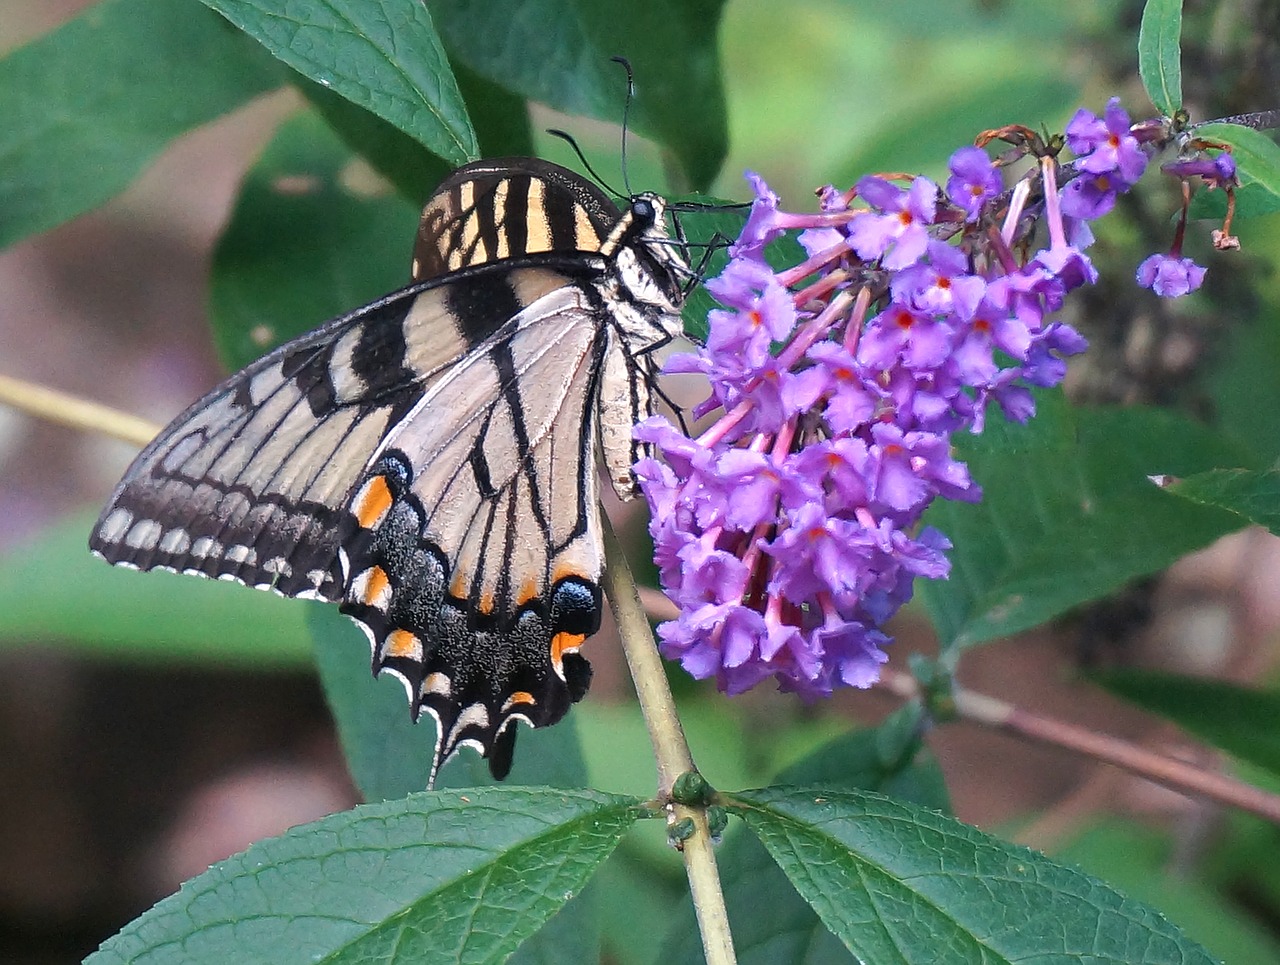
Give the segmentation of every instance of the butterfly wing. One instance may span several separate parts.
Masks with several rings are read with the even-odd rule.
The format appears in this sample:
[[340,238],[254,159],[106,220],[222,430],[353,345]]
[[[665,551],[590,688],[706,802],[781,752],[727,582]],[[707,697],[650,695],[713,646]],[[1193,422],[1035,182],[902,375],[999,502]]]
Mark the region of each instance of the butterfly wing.
[[455,326],[449,288],[436,281],[410,287],[339,318],[283,346],[227,379],[177,418],[144,449],[118,484],[91,535],[90,548],[111,562],[144,570],[157,568],[240,581],[287,595],[339,600],[344,586],[338,561],[339,525],[352,489],[386,434],[419,400],[426,385],[467,353],[475,333],[464,333]]
[[140,455],[113,494],[91,537],[91,547],[110,562],[232,579],[291,595],[338,601],[371,638],[374,670],[390,669],[405,681],[415,715],[427,710],[439,723],[432,781],[439,766],[464,744],[480,750],[498,779],[509,771],[518,720],[536,727],[556,722],[587,691],[591,669],[577,649],[600,625],[602,552],[594,457],[598,427],[603,426],[605,462],[620,493],[632,487],[630,426],[648,407],[649,348],[678,330],[677,254],[665,245],[660,200],[642,195],[624,216],[594,185],[560,167],[530,158],[465,165],[444,181],[425,208],[413,261],[415,284],[287,344],[221,384],[172,423]]
[[353,498],[343,543],[350,579],[342,609],[368,629],[376,665],[402,677],[416,712],[427,711],[438,720],[436,768],[464,744],[480,750],[499,779],[509,770],[517,719],[536,727],[557,722],[586,691],[591,670],[577,649],[600,623],[602,558],[594,461],[595,427],[593,416],[601,355],[610,348],[581,289],[567,284],[534,301],[491,338],[433,384],[414,411],[390,433]]
[[[599,626],[601,557],[594,454],[597,380],[608,345],[582,289],[554,270],[493,265],[416,285],[290,342],[228,379],[178,417],[143,451],[117,487],[92,534],[90,547],[111,562],[146,570],[159,568],[238,581],[290,595],[340,601],[374,644],[374,670],[390,669],[407,682],[415,714],[427,710],[440,722],[434,770],[463,745],[479,748],[499,778],[509,771],[517,718],[537,727],[558,721],[587,690],[591,669],[576,649]],[[383,488],[396,499],[380,513]]]

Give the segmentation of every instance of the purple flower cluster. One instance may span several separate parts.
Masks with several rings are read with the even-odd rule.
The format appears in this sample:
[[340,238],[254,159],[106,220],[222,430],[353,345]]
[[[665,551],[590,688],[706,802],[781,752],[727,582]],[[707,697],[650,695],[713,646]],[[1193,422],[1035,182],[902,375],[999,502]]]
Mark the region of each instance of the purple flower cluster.
[[1114,207],[1117,195],[1131,188],[1145,172],[1149,159],[1142,146],[1131,131],[1129,116],[1119,105],[1118,97],[1108,103],[1103,119],[1084,109],[1079,110],[1067,126],[1065,132],[1067,145],[1078,158],[1076,167],[1081,174],[1062,189],[1062,211],[1071,217],[1092,220],[1109,213]]
[[[934,497],[977,501],[981,490],[952,454],[951,433],[980,430],[992,401],[1012,420],[1024,421],[1034,413],[1033,386],[1052,387],[1064,378],[1067,357],[1086,348],[1079,333],[1053,318],[1068,292],[1097,278],[1084,249],[1092,240],[1086,221],[1105,211],[1143,173],[1148,157],[1114,100],[1102,120],[1082,111],[1067,128],[1079,175],[1059,193],[1057,162],[1048,152],[1014,190],[1004,194],[999,164],[976,146],[954,153],[945,192],[927,179],[864,178],[849,193],[825,188],[817,215],[787,214],[762,179],[749,174],[756,201],[725,271],[706,285],[723,307],[711,312],[705,347],[670,359],[665,371],[702,373],[711,393],[693,414],[719,417],[694,439],[658,416],[639,424],[634,435],[662,455],[635,465],[652,512],[651,528],[661,583],[681,614],[658,628],[663,652],[698,678],[714,677],[728,693],[739,693],[770,677],[806,698],[830,694],[836,685],[869,686],[877,680],[889,638],[880,628],[910,598],[915,577],[947,577],[947,538],[919,522]],[[774,271],[762,256],[767,243],[794,228],[808,257],[786,271]],[[1044,246],[1031,254],[1028,243],[1037,222],[1043,224]],[[1032,206],[1033,186],[1044,199]]]

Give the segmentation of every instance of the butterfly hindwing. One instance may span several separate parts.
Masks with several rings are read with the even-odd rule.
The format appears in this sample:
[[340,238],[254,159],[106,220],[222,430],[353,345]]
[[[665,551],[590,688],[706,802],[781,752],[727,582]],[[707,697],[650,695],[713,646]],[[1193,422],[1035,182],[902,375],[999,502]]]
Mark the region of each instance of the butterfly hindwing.
[[[429,711],[439,722],[438,762],[466,742],[487,751],[502,735],[510,745],[516,718],[538,727],[559,720],[586,688],[590,669],[576,649],[599,626],[601,607],[599,580],[602,568],[594,459],[596,378],[610,341],[596,333],[588,303],[578,288],[566,285],[537,299],[432,386],[418,405],[422,413],[450,412],[449,420],[409,417],[388,435],[383,450],[358,489],[349,521],[356,528],[344,542],[351,578],[343,609],[368,628],[378,666],[393,670],[405,681],[414,707]],[[491,755],[495,773],[506,767]]]

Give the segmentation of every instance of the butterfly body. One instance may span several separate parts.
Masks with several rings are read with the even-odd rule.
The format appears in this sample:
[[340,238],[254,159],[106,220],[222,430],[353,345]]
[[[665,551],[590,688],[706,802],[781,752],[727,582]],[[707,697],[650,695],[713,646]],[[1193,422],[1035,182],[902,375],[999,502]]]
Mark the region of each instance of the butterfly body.
[[172,422],[139,456],[113,494],[91,537],[90,548],[115,564],[232,579],[288,595],[335,601],[370,637],[375,672],[388,669],[404,681],[414,713],[430,712],[439,726],[433,772],[462,745],[478,748],[499,778],[509,769],[518,720],[539,727],[558,721],[587,690],[591,668],[578,649],[600,624],[602,556],[595,452],[622,497],[634,494],[632,425],[649,412],[654,349],[679,334],[684,263],[664,232],[661,198],[641,194],[622,212],[595,186],[563,168],[530,158],[469,164],[450,175],[426,204],[415,248],[412,284],[287,343],[228,379]]

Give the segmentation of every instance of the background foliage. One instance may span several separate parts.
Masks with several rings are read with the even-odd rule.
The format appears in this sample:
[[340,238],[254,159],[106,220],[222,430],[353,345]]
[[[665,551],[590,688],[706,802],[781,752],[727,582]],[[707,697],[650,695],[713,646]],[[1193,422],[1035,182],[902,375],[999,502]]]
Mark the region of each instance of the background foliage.
[[[0,244],[18,242],[76,218],[120,192],[176,138],[286,86],[296,105],[244,176],[212,257],[208,285],[209,336],[226,367],[403,283],[418,204],[440,174],[470,156],[534,152],[577,167],[566,146],[542,133],[554,108],[607,180],[617,180],[624,81],[609,56],[628,56],[637,71],[627,175],[634,186],[742,197],[741,169],[758,168],[794,207],[821,183],[846,184],[872,169],[942,171],[947,154],[983,129],[1013,122],[1059,129],[1079,103],[1096,109],[1117,89],[1136,116],[1150,108],[1134,71],[1139,54],[1160,107],[1178,106],[1168,27],[1180,4],[1150,4],[1163,18],[1138,41],[1139,4],[1116,2],[959,4],[943,19],[931,3],[652,2],[378,3],[105,0],[0,58]],[[188,884],[109,943],[94,961],[281,960],[280,949],[329,961],[494,961],[515,950],[519,961],[700,961],[682,877],[655,821],[635,823],[653,786],[647,746],[633,708],[588,701],[562,726],[523,736],[509,788],[421,793],[430,736],[409,724],[398,684],[369,680],[364,638],[329,609],[198,581],[115,572],[86,556],[86,514],[58,522],[0,564],[0,638],[13,647],[69,647],[98,661],[282,668],[317,661],[354,782],[369,804],[263,842]],[[767,698],[737,706],[677,679],[699,765],[718,788],[777,786],[730,797],[735,819],[720,855],[741,961],[1280,961],[1280,861],[1276,828],[1235,816],[1194,841],[1165,825],[1088,819],[1064,853],[1098,879],[956,822],[938,764],[921,741],[931,718],[913,703],[871,728]],[[1163,306],[1128,284],[1137,261],[1166,242],[1171,199],[1152,189],[1107,224],[1094,258],[1111,280],[1074,319],[1095,345],[1067,400],[1048,395],[1030,427],[992,426],[963,453],[988,494],[981,506],[939,506],[930,519],[956,543],[954,578],[922,592],[946,673],[987,644],[1098,600],[1251,522],[1276,529],[1274,461],[1279,448],[1274,217],[1243,222],[1244,257],[1215,259],[1202,297]],[[1248,688],[1126,668],[1094,679],[1277,781],[1274,646]],[[1243,3],[1187,4],[1182,60],[1185,102],[1198,119],[1278,106],[1256,98],[1280,88],[1269,8]],[[1175,371],[1132,361],[1135,319],[1149,327],[1156,348],[1190,338],[1194,363]],[[1260,215],[1279,191],[1268,147],[1255,144],[1254,190],[1241,200]],[[483,770],[462,759],[445,770],[447,787],[484,784]],[[124,922],[79,938],[86,950]],[[1149,484],[1153,472],[1181,479],[1167,490]]]

